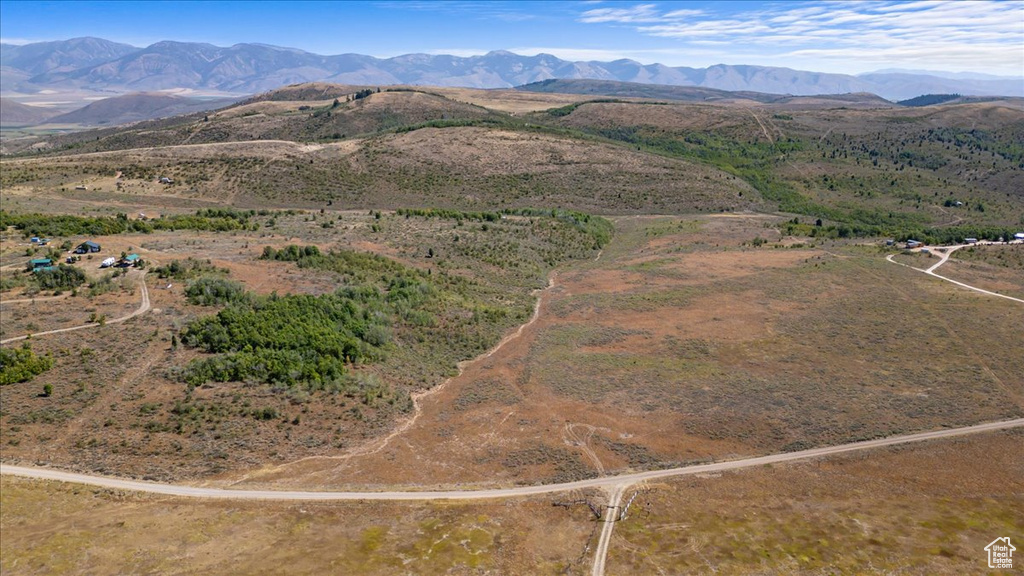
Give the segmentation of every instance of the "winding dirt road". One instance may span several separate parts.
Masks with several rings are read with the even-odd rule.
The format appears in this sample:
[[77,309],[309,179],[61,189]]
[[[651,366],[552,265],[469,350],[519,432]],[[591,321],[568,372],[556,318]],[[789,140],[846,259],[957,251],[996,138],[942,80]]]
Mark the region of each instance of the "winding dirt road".
[[[148,289],[145,282],[145,276],[146,272],[144,271],[139,278],[142,296],[139,308],[130,314],[114,319],[105,321],[105,325],[115,324],[123,322],[149,311],[151,307]],[[34,338],[46,335],[80,330],[102,326],[98,323],[90,323],[82,325],[40,332],[31,334],[8,338],[0,341],[0,345],[6,344],[27,339],[30,336]]]

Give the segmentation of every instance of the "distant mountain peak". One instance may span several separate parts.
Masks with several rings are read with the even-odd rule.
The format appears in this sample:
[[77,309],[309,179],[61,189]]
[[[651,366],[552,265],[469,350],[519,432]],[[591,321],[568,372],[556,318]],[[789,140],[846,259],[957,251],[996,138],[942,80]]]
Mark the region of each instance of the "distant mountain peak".
[[462,86],[474,88],[509,88],[551,78],[609,80],[676,86],[694,86],[720,90],[802,95],[835,94],[858,92],[874,93],[890,100],[902,100],[925,94],[957,93],[980,96],[1024,96],[1024,83],[1019,79],[940,78],[935,76],[909,76],[905,73],[853,75],[803,71],[780,67],[717,64],[704,69],[643,63],[628,59],[611,61],[567,61],[546,53],[524,56],[505,50],[494,50],[482,55],[467,57],[438,54],[409,54],[387,58],[351,54],[324,56],[296,49],[257,43],[241,43],[230,47],[166,40],[142,48],[86,37],[62,41],[14,46],[5,45],[0,60],[4,92],[72,91],[135,92],[140,90],[187,89],[211,93],[252,94],[295,83],[325,81],[357,85],[383,85],[396,84]]

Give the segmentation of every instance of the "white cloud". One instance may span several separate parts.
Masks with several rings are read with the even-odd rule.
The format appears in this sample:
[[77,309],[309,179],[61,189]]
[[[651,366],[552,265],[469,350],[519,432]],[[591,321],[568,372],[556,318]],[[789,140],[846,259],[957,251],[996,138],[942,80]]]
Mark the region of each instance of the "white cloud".
[[610,23],[631,25],[638,33],[653,37],[669,39],[687,46],[697,44],[707,47],[721,42],[723,59],[735,55],[735,48],[777,58],[814,58],[818,61],[832,62],[834,69],[845,60],[861,66],[868,59],[888,66],[923,65],[930,59],[932,64],[953,65],[971,70],[1024,75],[1024,2],[927,0],[915,2],[825,2],[809,5],[770,4],[726,15],[708,10],[664,10],[653,4],[583,11],[578,21],[591,24]]
[[585,23],[632,23],[657,22],[664,18],[657,10],[655,4],[642,4],[627,8],[601,8],[588,10],[582,13],[579,20]]

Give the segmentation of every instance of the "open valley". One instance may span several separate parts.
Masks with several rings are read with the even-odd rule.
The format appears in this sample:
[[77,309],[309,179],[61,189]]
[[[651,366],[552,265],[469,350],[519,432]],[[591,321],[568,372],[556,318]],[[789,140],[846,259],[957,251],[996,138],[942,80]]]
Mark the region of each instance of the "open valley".
[[1024,107],[1020,98],[931,95],[921,103],[894,102],[866,93],[800,95],[553,77],[514,89],[486,90],[446,85],[303,82],[205,106],[165,96],[179,115],[161,118],[132,98],[131,123],[86,122],[55,134],[42,123],[6,131],[0,149],[0,457],[2,464],[0,567],[5,574],[963,574],[984,572],[984,546],[998,536],[1023,541],[1024,511]]

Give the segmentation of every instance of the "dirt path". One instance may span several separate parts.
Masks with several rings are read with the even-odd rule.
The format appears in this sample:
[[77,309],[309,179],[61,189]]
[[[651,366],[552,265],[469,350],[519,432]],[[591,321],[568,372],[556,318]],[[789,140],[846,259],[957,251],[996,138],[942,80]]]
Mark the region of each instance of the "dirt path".
[[[971,245],[972,244],[963,244],[944,247],[926,247],[934,253],[941,253],[941,260],[927,269],[921,269],[893,260],[895,255],[891,254],[886,257],[887,261],[916,270],[967,289],[988,295],[1002,298],[1024,304],[1024,300],[1006,295],[986,290],[963,283],[935,273],[934,271],[944,264],[955,251]],[[1001,244],[995,242],[979,242],[975,245],[986,245]],[[1009,244],[1019,243],[1015,241]]]
[[748,108],[748,111],[759,125],[763,133],[770,143],[774,145],[774,138],[770,134],[765,125],[762,121],[752,109]]
[[0,301],[0,307],[5,306],[10,304],[29,303],[48,301],[65,299],[69,297],[69,294],[64,294],[57,296],[27,298]]
[[628,488],[628,484],[619,484],[612,492],[607,505],[602,530],[595,553],[595,557],[592,572],[592,576],[603,576],[611,537],[615,523],[618,519],[618,513],[623,493]]
[[32,334],[19,336],[6,339],[0,341],[0,345],[7,344],[13,342],[24,340],[31,336],[33,338],[46,335],[80,330],[98,327],[102,325],[114,324],[123,322],[140,315],[150,310],[151,306],[148,290],[145,281],[145,276],[146,272],[142,272],[139,278],[139,283],[142,295],[140,306],[137,310],[125,316],[107,321],[103,324],[97,323],[92,323],[76,326],[40,332]]
[[728,471],[821,457],[891,446],[1015,428],[1024,426],[1024,417],[1012,420],[993,422],[960,428],[939,430],[785,453],[736,460],[627,474],[562,483],[473,490],[421,491],[393,491],[383,490],[375,492],[244,490],[156,483],[59,471],[51,469],[0,464],[0,474],[59,481],[163,495],[215,499],[300,501],[409,501],[497,499],[551,494],[591,488],[607,489],[613,493],[643,481],[689,475]]

